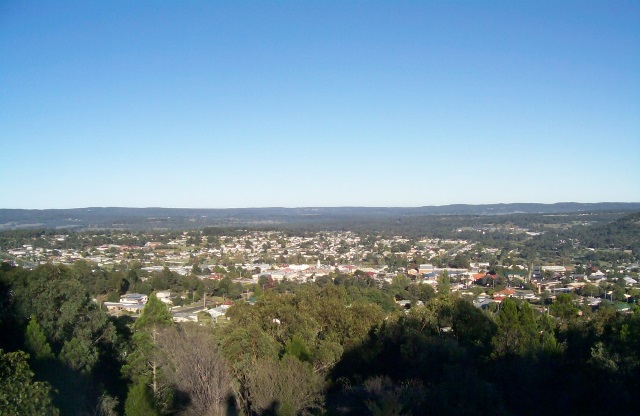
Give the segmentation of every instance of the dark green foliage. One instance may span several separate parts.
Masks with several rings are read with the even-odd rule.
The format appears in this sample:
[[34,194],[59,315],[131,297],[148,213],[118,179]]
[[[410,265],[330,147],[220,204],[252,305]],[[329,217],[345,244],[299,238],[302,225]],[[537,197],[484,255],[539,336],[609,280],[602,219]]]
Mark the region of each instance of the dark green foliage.
[[[604,408],[635,415],[640,405],[632,398],[639,387],[640,365],[640,314],[620,315],[607,308],[597,312],[589,321],[576,319],[559,326],[554,318],[536,314],[528,303],[519,304],[507,298],[495,319],[462,300],[431,302],[424,308],[413,308],[408,315],[385,323],[360,346],[345,353],[329,375],[336,385],[350,387],[330,390],[327,399],[328,403],[338,402],[347,407],[355,414],[361,414],[365,408],[372,414],[503,414],[536,415],[543,407],[546,414],[602,414]],[[370,391],[372,383],[378,385],[374,393],[362,394],[359,385],[366,391]],[[452,330],[444,330],[450,323]]]
[[20,349],[22,345],[23,330],[18,320],[16,309],[15,300],[9,275],[20,269],[14,268],[5,263],[0,263],[0,335],[0,349],[4,349],[8,351]]
[[145,330],[156,329],[160,327],[171,325],[173,321],[170,313],[166,305],[155,296],[155,293],[148,297],[148,301],[144,308],[141,316],[135,321],[135,330]]
[[[132,380],[135,386],[142,384],[151,386],[151,390],[154,401],[160,407],[168,408],[172,406],[173,394],[171,390],[163,390],[160,385],[161,371],[159,348],[160,334],[163,329],[173,325],[173,321],[167,306],[153,294],[149,298],[141,315],[134,324],[134,330],[131,340],[131,350],[126,359],[126,363],[122,368],[123,374]],[[135,403],[140,403],[141,398]]]
[[285,353],[295,357],[301,361],[310,361],[311,355],[303,340],[298,336],[294,335],[292,339],[286,344],[285,349]]
[[88,344],[78,339],[74,338],[64,343],[59,355],[59,359],[71,369],[78,372],[86,374],[90,373],[93,367],[99,359],[97,350],[91,348]]
[[[413,389],[422,387],[421,383],[415,386],[405,385],[395,385],[389,377],[380,376],[369,378],[363,383],[366,397],[364,403],[366,407],[373,416],[396,416],[408,414],[408,403],[404,396]],[[413,401],[413,405],[417,405],[423,401],[420,396],[424,393],[421,391],[422,394],[416,395],[418,400]]]
[[562,293],[557,295],[557,297],[550,307],[551,314],[555,316],[564,320],[572,319],[577,317],[578,313],[578,308],[574,304],[573,297],[569,294]]
[[28,355],[22,351],[6,353],[0,349],[0,414],[5,415],[31,415],[54,416],[59,414],[58,410],[52,405],[51,389],[47,382],[33,381],[34,374],[30,369],[27,361]]
[[158,343],[158,335],[162,328],[170,326],[173,324],[171,316],[165,304],[159,300],[152,294],[149,298],[141,316],[135,321],[134,332],[132,338],[132,351],[127,355],[126,364],[123,368],[125,375],[129,377],[137,383],[152,383],[155,377],[154,373],[157,366],[156,350]]
[[85,342],[90,350],[95,350],[98,342],[111,342],[113,334],[112,328],[105,313],[99,310],[98,305],[92,301],[88,294],[82,286],[73,276],[70,269],[63,266],[43,265],[30,272],[19,269],[11,278],[15,295],[18,318],[26,322],[31,316],[37,320],[47,338],[51,341],[51,345],[54,352],[59,352],[65,342],[75,338]]
[[[266,291],[254,305],[238,304],[229,310],[228,315],[234,324],[222,328],[222,349],[231,365],[234,375],[240,384],[240,399],[246,409],[258,408],[263,410],[271,404],[266,402],[269,395],[260,386],[264,383],[256,381],[274,377],[281,383],[274,387],[283,400],[291,395],[290,387],[281,384],[295,379],[294,375],[283,374],[281,381],[276,374],[279,368],[283,371],[298,372],[304,386],[316,386],[308,390],[309,397],[316,397],[322,389],[322,383],[317,383],[316,376],[322,377],[341,357],[344,350],[358,344],[365,338],[372,327],[384,318],[381,308],[376,305],[359,301],[351,303],[349,294],[345,288],[329,284],[321,288],[311,285],[302,287],[295,293],[279,293],[272,290]],[[318,404],[315,398],[305,401],[303,408],[299,402],[281,401],[282,406],[293,406],[294,411]],[[255,363],[263,363],[266,371],[258,371]],[[286,413],[286,409],[279,407],[277,411]],[[254,400],[259,400],[259,405],[254,404]]]
[[449,275],[447,271],[445,270],[439,278],[438,281],[438,293],[445,295],[449,294],[450,290],[450,283],[451,283]]
[[[410,314],[394,322],[385,323],[359,347],[347,352],[333,370],[331,378],[335,380],[348,380],[352,383],[358,380],[370,380],[364,384],[369,396],[359,399],[373,414],[485,414],[489,411],[499,414],[504,410],[503,402],[500,394],[494,386],[475,370],[481,366],[477,355],[478,343],[488,338],[481,334],[484,329],[491,328],[486,322],[491,319],[471,311],[463,301],[456,302],[452,305],[446,301],[420,311],[412,309]],[[472,331],[465,339],[460,332],[464,329],[460,320],[471,317],[466,328]],[[443,325],[453,320],[458,331],[443,331]],[[461,338],[468,349],[459,344],[456,338]],[[357,400],[358,394],[355,389],[352,397]]]
[[120,296],[121,295],[117,292],[110,292],[107,296],[106,301],[109,302],[119,302]]
[[25,338],[25,346],[35,360],[45,360],[54,358],[53,354],[45,335],[37,321],[33,316],[29,321],[29,323],[26,329]]
[[125,416],[158,416],[160,413],[153,407],[153,396],[148,386],[144,383],[135,383],[130,388],[125,403]]
[[[16,337],[24,344],[19,348],[32,352],[31,365],[36,374],[36,379],[47,381],[54,388],[53,401],[64,414],[77,414],[90,411],[102,393],[101,385],[104,379],[104,373],[94,373],[95,366],[104,362],[112,350],[115,337],[115,330],[107,316],[91,299],[76,278],[72,269],[64,266],[43,265],[31,271],[18,268],[4,271],[1,276],[3,282],[11,287],[13,306],[13,328],[23,333],[25,337]],[[120,366],[117,359],[110,363]]]
[[425,303],[436,297],[436,293],[432,285],[426,284],[414,284],[409,287],[409,293],[417,300],[421,301]]
[[[640,414],[640,405],[635,398],[640,390],[640,312],[621,314],[606,300],[595,312],[583,306],[580,316],[570,295],[559,295],[546,316],[526,302],[506,298],[494,313],[480,310],[454,294],[436,295],[430,286],[414,284],[403,274],[381,288],[363,272],[351,277],[333,272],[330,278],[318,279],[318,284],[300,285],[290,282],[265,287],[253,306],[239,302],[227,312],[231,322],[206,331],[207,340],[225,355],[224,366],[232,374],[234,399],[245,413],[293,414],[325,408],[328,414],[500,414],[535,415],[543,409],[545,414],[602,414],[604,410],[624,414]],[[0,326],[16,337],[1,344],[33,353],[27,367],[26,385],[47,381],[55,390],[46,390],[63,414],[92,414],[100,406],[128,414],[170,414],[190,409],[185,387],[177,388],[177,357],[187,369],[192,363],[185,347],[191,345],[188,326],[180,325],[175,344],[182,355],[171,355],[162,329],[173,326],[167,307],[153,296],[138,321],[109,320],[85,291],[91,279],[102,279],[87,263],[72,268],[47,265],[32,270],[4,267],[0,272],[2,294]],[[197,293],[204,289],[198,281],[161,273],[156,279],[182,279],[173,283]],[[206,288],[207,293],[235,289],[233,281],[225,279]],[[393,303],[393,294],[412,300],[411,310],[402,311]],[[125,355],[124,373],[132,382],[128,396],[124,391],[127,381],[119,378]],[[118,270],[128,280],[131,274]]]
[[516,302],[509,297],[502,302],[496,321],[498,329],[493,341],[494,345],[494,352],[497,356],[504,355],[521,355],[535,352],[539,345],[539,332],[536,323],[533,310],[529,304],[525,302],[518,306]]
[[489,316],[474,306],[469,302],[461,299],[457,299],[453,310],[452,319],[452,326],[453,334],[461,345],[477,350],[481,354],[486,355],[490,350],[491,342],[497,331],[497,326],[494,320]]

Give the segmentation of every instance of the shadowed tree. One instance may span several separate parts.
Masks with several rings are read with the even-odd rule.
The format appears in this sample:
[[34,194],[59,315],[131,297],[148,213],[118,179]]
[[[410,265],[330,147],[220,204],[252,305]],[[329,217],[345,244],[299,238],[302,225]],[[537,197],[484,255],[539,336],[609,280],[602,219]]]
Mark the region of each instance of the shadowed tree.
[[494,321],[471,303],[462,299],[458,299],[455,303],[452,319],[452,328],[455,336],[461,345],[474,348],[487,353],[490,351],[491,341],[496,332],[496,325]]
[[27,361],[28,355],[22,351],[7,353],[0,350],[0,414],[5,415],[32,415],[55,416],[59,414],[58,410],[53,406],[51,398],[51,389],[48,383],[32,381],[34,374],[30,369]]
[[163,381],[182,394],[188,396],[188,404],[183,410],[182,414],[187,415],[216,416],[226,414],[225,402],[231,390],[231,377],[226,361],[219,352],[217,344],[210,330],[195,325],[182,328],[169,328],[162,333],[159,345],[162,351]]
[[260,414],[274,409],[278,415],[287,416],[293,416],[301,413],[306,410],[318,408],[321,404],[324,379],[321,374],[314,373],[310,364],[302,362],[290,355],[286,355],[280,360],[259,360],[247,374],[248,381],[247,386],[250,404],[253,412]]

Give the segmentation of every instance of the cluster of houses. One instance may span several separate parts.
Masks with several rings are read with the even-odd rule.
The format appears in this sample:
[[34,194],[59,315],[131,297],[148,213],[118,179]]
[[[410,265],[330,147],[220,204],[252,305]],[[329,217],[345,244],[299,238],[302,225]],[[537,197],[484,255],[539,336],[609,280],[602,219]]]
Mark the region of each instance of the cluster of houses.
[[[170,291],[159,291],[154,293],[158,299],[169,306],[169,310],[175,323],[186,322],[199,322],[199,312],[207,312],[211,317],[213,321],[217,323],[219,318],[224,318],[226,312],[233,302],[229,300],[226,300],[220,304],[216,305],[212,308],[207,308],[206,301],[203,301],[202,307],[175,308],[171,306],[173,304]],[[127,293],[120,298],[119,302],[104,302],[103,304],[107,309],[108,313],[114,315],[118,315],[124,312],[129,313],[136,316],[141,314],[148,301],[148,296],[144,294],[134,293]]]
[[[364,241],[361,237],[351,232],[321,232],[307,236],[293,236],[275,231],[259,231],[249,232],[245,235],[221,236],[217,238],[202,236],[198,239],[192,238],[194,231],[182,233],[179,237],[157,241],[147,241],[146,239],[162,237],[155,235],[133,235],[129,233],[118,234],[115,230],[109,237],[114,243],[95,245],[91,242],[99,236],[87,234],[73,235],[78,247],[68,248],[69,235],[55,235],[43,237],[17,247],[2,247],[15,261],[28,267],[46,263],[72,264],[79,260],[90,261],[100,267],[109,267],[125,261],[136,260],[148,271],[157,271],[166,266],[173,272],[183,275],[189,275],[195,258],[202,264],[211,261],[218,264],[222,258],[233,259],[235,263],[302,264],[313,265],[319,258],[324,263],[335,265],[359,264],[366,260],[369,264],[385,264],[384,258],[393,255],[408,258],[418,256],[429,258],[446,251],[441,245],[456,246],[459,251],[468,251],[474,246],[463,240],[424,239],[412,245],[408,239],[398,236]],[[140,240],[137,245],[131,242],[136,239]],[[498,249],[484,248],[488,252]]]
[[[450,284],[450,290],[459,291],[461,295],[471,296],[476,307],[484,309],[493,304],[500,304],[505,298],[518,298],[545,308],[541,302],[542,298],[553,299],[558,293],[570,293],[578,290],[589,284],[598,285],[610,281],[602,271],[597,271],[589,275],[571,274],[570,279],[566,279],[566,270],[559,265],[545,270],[544,266],[533,269],[543,271],[554,271],[556,278],[544,279],[542,275],[533,277],[535,273],[527,278],[517,271],[512,274],[505,276],[510,284],[502,290],[491,291],[490,295],[484,290],[480,293],[472,288],[486,288],[498,279],[495,273],[486,271],[488,264],[474,263],[470,269],[438,268],[430,264],[422,264],[416,269],[409,269],[407,274],[413,276],[414,284],[430,284],[436,289],[445,271],[455,283]],[[266,264],[262,265],[265,269],[256,274],[250,279],[239,279],[241,283],[257,283],[263,275],[275,282],[286,280],[300,282],[307,282],[336,271],[346,274],[353,274],[357,271],[380,282],[385,281],[391,283],[395,274],[387,272],[386,267],[370,268],[360,268],[354,265],[331,266],[323,265],[319,261],[314,265],[286,265],[277,268]],[[198,322],[200,313],[205,312],[211,316],[212,321],[217,323],[219,319],[225,319],[226,312],[234,302],[227,300],[210,308],[205,300],[201,306],[178,308],[172,307],[172,297],[170,291],[160,291],[155,293],[156,297],[169,306],[174,322]],[[120,298],[119,302],[103,302],[110,314],[119,314],[125,312],[135,315],[139,315],[149,299],[146,294],[128,293]],[[627,275],[618,282],[628,289],[640,289],[637,279]],[[584,296],[580,302],[596,307],[603,299],[592,296]],[[616,308],[622,312],[630,309],[630,305],[618,301]],[[411,303],[407,300],[398,300],[397,304],[408,309]],[[220,278],[220,273],[213,276],[203,276],[203,278]],[[528,289],[522,284],[526,281],[531,284]]]
[[[501,249],[493,247],[479,247],[465,240],[451,240],[425,239],[413,242],[400,236],[381,238],[363,238],[351,232],[322,232],[295,237],[278,231],[252,231],[242,235],[209,237],[202,235],[196,238],[197,232],[191,231],[170,237],[151,234],[135,236],[131,234],[114,232],[109,236],[113,243],[94,246],[87,243],[98,236],[87,234],[73,235],[83,248],[68,248],[68,235],[51,235],[19,246],[2,248],[17,262],[29,267],[48,262],[70,264],[80,260],[89,260],[98,267],[108,267],[135,259],[148,273],[160,272],[166,267],[173,272],[184,276],[193,273],[196,265],[205,272],[197,274],[200,279],[220,279],[227,274],[209,272],[222,264],[232,263],[251,272],[252,278],[235,280],[243,284],[256,283],[264,276],[275,283],[283,281],[306,282],[336,272],[347,274],[360,273],[382,282],[390,282],[399,272],[410,276],[415,282],[432,285],[437,288],[441,275],[446,271],[451,279],[450,290],[465,293],[478,293],[469,289],[480,286],[493,294],[476,296],[475,301],[482,306],[509,297],[518,297],[534,302],[543,297],[552,297],[558,293],[576,291],[588,283],[604,287],[612,284],[609,271],[593,270],[589,275],[571,274],[562,266],[547,265],[530,268],[520,265],[512,265],[507,276],[509,287],[501,291],[487,290],[496,281],[488,273],[489,263],[471,263],[469,268],[439,268],[425,262],[417,267],[387,266],[396,263],[384,261],[393,258],[422,262],[443,255],[452,257],[458,254],[471,253],[478,259],[480,252],[494,257]],[[144,295],[125,295],[117,302],[107,302],[103,304],[113,313],[127,312],[136,314],[147,303]],[[638,288],[638,267],[630,269],[617,284],[624,287],[628,295]],[[584,301],[594,305],[602,300],[596,294]],[[171,296],[160,293],[159,298],[171,306]],[[533,290],[524,290],[522,282],[533,283]],[[217,318],[222,311],[209,313]],[[615,276],[621,276],[620,270],[615,270]],[[173,308],[175,314],[185,313]],[[192,319],[177,315],[177,319]]]

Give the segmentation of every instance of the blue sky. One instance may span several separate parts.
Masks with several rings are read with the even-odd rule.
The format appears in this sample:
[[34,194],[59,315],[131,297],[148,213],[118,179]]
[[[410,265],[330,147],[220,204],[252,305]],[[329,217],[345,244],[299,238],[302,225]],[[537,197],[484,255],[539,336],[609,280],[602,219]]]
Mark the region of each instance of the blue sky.
[[43,2],[0,1],[0,143],[2,151],[0,208],[67,208],[92,206],[179,207],[421,206],[466,203],[640,201],[640,3],[636,1],[419,1],[408,2],[290,1],[61,1]]

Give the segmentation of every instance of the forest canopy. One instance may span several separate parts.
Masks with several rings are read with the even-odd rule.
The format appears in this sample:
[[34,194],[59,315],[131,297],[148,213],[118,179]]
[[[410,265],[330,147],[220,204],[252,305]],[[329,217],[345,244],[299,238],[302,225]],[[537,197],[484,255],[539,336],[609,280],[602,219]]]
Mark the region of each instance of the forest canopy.
[[139,319],[109,317],[68,267],[47,265],[30,270],[2,266],[2,333],[1,358],[2,381],[17,386],[34,400],[16,401],[14,389],[2,389],[1,411],[7,413],[134,415],[139,414],[375,414],[537,414],[542,406],[551,414],[601,414],[605,409],[635,414],[640,408],[635,396],[640,378],[640,312],[621,314],[605,301],[598,309],[574,305],[570,296],[561,299],[545,314],[534,309],[526,302],[507,298],[493,311],[480,309],[458,294],[433,294],[407,310],[390,306],[385,299],[394,293],[393,289],[371,287],[361,278],[286,286],[286,291],[266,287],[253,304],[238,302],[229,309],[229,324],[213,326],[174,324],[166,306],[152,295]]

